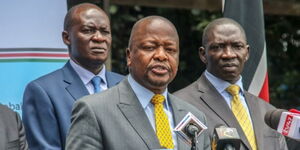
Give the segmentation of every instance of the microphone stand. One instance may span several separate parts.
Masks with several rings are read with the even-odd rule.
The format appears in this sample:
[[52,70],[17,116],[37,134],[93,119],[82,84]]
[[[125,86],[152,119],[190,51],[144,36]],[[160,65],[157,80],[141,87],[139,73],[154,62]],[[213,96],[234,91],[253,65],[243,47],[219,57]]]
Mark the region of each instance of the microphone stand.
[[195,132],[193,137],[192,140],[192,145],[191,150],[197,150],[197,142],[198,144],[197,137],[197,132]]

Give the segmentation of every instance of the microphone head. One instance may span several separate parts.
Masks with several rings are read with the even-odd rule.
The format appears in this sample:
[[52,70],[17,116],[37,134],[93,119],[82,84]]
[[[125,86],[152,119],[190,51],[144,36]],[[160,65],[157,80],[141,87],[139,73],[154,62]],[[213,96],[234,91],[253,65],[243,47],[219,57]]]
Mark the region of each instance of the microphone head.
[[271,110],[266,113],[264,119],[266,124],[270,127],[275,130],[277,130],[279,122],[280,122],[281,115],[283,112],[287,112],[287,110],[281,109],[273,109],[275,110]]
[[241,140],[237,131],[235,128],[231,128],[221,125],[222,126],[218,126],[214,129],[214,133],[212,141],[212,149],[221,150],[225,148],[227,146],[225,145],[230,145],[234,147],[236,150],[240,149]]
[[195,125],[191,123],[192,124],[187,125],[185,129],[187,134],[188,134],[189,137],[195,137],[195,134],[196,136],[199,131],[199,128]]

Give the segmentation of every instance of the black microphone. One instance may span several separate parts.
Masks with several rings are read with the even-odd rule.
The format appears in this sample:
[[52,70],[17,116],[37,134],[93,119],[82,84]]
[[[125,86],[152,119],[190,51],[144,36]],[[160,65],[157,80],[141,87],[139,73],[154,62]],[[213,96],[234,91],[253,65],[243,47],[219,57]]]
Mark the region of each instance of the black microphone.
[[239,135],[236,129],[234,128],[230,128],[223,125],[219,126],[217,126],[214,130],[214,132],[212,142],[212,150],[239,150],[240,148],[241,140]]
[[188,136],[193,137],[198,134],[199,130],[199,128],[195,125],[191,123],[192,124],[187,125],[186,127],[186,131],[188,134]]
[[273,109],[275,110],[271,110],[266,113],[264,119],[266,124],[271,128],[275,130],[281,134],[285,136],[295,140],[300,141],[300,114],[287,111],[288,110],[280,109]]
[[197,148],[196,144],[198,143],[197,138],[197,136],[200,130],[199,130],[198,126],[194,125],[196,124],[191,123],[189,124],[185,127],[185,130],[188,136],[192,139],[192,143],[191,146],[192,144],[191,150],[197,150]]

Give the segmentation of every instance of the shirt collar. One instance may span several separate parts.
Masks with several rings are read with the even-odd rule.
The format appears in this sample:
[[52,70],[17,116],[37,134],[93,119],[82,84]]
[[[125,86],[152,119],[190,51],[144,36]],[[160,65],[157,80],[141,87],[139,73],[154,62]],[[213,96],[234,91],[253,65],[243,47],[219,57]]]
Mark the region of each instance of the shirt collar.
[[[132,76],[131,75],[130,73],[128,76],[128,81],[130,85],[137,97],[143,108],[145,109],[150,102],[152,98],[155,94],[151,91],[144,87],[134,80]],[[166,101],[165,101],[168,106],[167,96],[167,92],[168,93],[167,89],[161,94],[165,97]]]
[[[231,85],[232,84],[219,78],[215,76],[206,70],[205,71],[205,75],[206,77],[210,82],[215,87],[219,93],[221,93],[226,90],[227,87]],[[243,85],[242,80],[242,76],[240,76],[239,80],[234,84],[237,85],[240,87],[240,92],[243,93],[244,93]]]
[[70,58],[70,63],[72,67],[76,72],[79,76],[84,84],[85,85],[87,85],[91,80],[94,76],[99,76],[101,78],[101,82],[107,83],[105,75],[106,73],[106,69],[104,64],[103,63],[103,67],[100,72],[96,75],[93,74],[93,73],[86,69],[76,63],[71,59]]

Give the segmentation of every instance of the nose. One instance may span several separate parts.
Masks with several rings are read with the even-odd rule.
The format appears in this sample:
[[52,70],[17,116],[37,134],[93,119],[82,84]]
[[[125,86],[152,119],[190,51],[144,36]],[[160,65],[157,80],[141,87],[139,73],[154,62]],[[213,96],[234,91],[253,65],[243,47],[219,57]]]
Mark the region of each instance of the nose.
[[100,31],[96,31],[94,35],[92,36],[92,40],[96,42],[101,42],[105,40],[104,36],[102,35]]
[[167,56],[165,49],[164,50],[163,46],[159,46],[156,50],[154,55],[154,59],[161,61],[163,61],[167,60],[168,57]]
[[232,47],[227,45],[226,47],[225,45],[222,55],[223,58],[232,58],[236,57],[236,53],[235,52],[232,48]]

